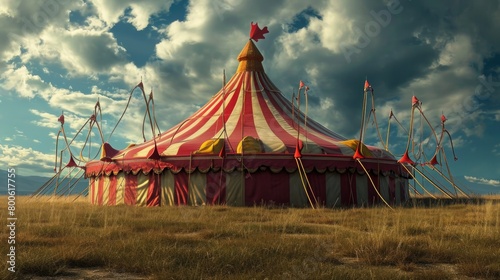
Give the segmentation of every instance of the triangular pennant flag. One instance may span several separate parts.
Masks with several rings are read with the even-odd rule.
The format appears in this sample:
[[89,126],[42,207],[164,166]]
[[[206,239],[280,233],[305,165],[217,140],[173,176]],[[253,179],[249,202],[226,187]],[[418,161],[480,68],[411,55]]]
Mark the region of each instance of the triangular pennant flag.
[[364,89],[364,91],[367,91],[370,87],[371,89],[371,86],[368,81],[369,80],[365,80]]
[[444,124],[447,119],[444,115],[443,113],[441,116],[441,122]]
[[412,106],[416,106],[415,105],[420,103],[419,99],[415,96],[412,96]]
[[64,125],[65,119],[63,114],[61,114],[59,118],[58,117],[58,121],[62,124],[60,125]]

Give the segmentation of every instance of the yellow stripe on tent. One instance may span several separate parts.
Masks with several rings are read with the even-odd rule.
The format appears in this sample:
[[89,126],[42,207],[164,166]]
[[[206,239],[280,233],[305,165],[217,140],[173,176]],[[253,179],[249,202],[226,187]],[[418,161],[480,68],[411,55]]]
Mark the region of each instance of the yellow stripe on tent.
[[175,204],[175,187],[174,174],[169,170],[166,169],[162,172],[161,177],[161,205],[164,206],[174,206]]
[[110,177],[108,176],[103,176],[104,180],[103,185],[102,196],[102,205],[108,205],[109,200],[110,184]]
[[205,174],[198,172],[194,172],[189,175],[189,180],[188,193],[189,199],[188,204],[191,205],[197,206],[198,205],[204,205],[206,202],[206,194],[205,190],[206,186],[206,174]]
[[125,203],[124,197],[125,183],[125,176],[124,172],[121,172],[116,175],[116,205],[124,205]]
[[141,206],[147,206],[147,201],[149,185],[149,175],[145,175],[141,172],[139,172],[137,176],[137,186],[136,190],[137,192],[136,201],[136,205]]

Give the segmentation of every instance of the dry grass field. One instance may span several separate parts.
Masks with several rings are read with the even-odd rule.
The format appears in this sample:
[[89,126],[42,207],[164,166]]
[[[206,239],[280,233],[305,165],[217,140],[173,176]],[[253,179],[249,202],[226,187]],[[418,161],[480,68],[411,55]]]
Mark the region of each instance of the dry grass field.
[[[500,204],[497,197],[469,203],[412,207],[389,208],[311,209],[267,208],[263,207],[239,208],[221,206],[145,208],[124,206],[102,207],[89,205],[87,200],[70,198],[39,198],[17,197],[16,206],[16,273],[9,272],[6,267],[0,273],[0,279],[260,279],[500,279]],[[3,230],[1,252],[5,259],[8,252],[7,231]],[[0,211],[3,221],[7,220],[7,204],[4,196]]]

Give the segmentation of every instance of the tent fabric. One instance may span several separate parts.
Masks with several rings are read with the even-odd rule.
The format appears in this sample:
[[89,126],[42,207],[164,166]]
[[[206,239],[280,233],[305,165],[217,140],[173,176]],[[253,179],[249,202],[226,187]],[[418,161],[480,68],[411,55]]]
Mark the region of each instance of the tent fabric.
[[359,144],[361,148],[361,152],[364,156],[373,157],[373,153],[368,148],[365,144],[361,143],[360,142],[359,140],[355,139],[348,139],[350,140],[346,140],[339,142],[347,146],[353,150],[355,152]]
[[[289,172],[293,172],[297,169],[297,165],[292,154],[272,154],[264,153],[247,155],[243,154],[230,153],[224,158],[214,155],[195,154],[186,156],[165,157],[159,161],[145,159],[131,160],[115,160],[112,162],[93,161],[86,164],[86,173],[87,177],[114,174],[121,172],[137,174],[141,172],[145,174],[152,172],[160,173],[167,169],[177,173],[183,170],[187,172],[192,172],[196,170],[207,172],[213,169],[217,170],[222,169],[227,172],[243,167],[252,172],[262,167],[265,167],[275,171],[276,173],[284,169]],[[341,171],[347,168],[358,168],[363,172],[351,156],[335,156],[319,154],[303,154],[302,159],[305,168],[308,172],[312,170],[323,171]],[[375,173],[386,173],[390,172],[400,174],[405,174],[404,170],[395,160],[374,158],[367,158],[362,161],[365,167]]]
[[[375,186],[385,200],[393,204],[403,203],[407,198],[409,176],[392,155],[386,151],[342,136],[326,128],[305,114],[305,106],[286,98],[267,76],[262,65],[264,58],[253,42],[249,40],[238,56],[239,65],[235,73],[225,86],[197,111],[183,121],[152,139],[117,150],[104,142],[100,160],[88,162],[85,167],[85,176],[89,178],[89,195],[91,204],[104,205],[127,205],[150,206],[220,204],[244,206],[266,203],[284,204],[301,207],[309,205],[307,194],[321,205],[331,207],[338,206],[369,205],[381,202],[367,175],[353,156],[357,146],[361,145],[363,156],[362,163],[375,182]],[[305,188],[300,175],[305,173],[312,186]],[[300,162],[295,159],[294,154],[300,142]],[[159,157],[150,157],[157,151]]]
[[[308,195],[321,206],[327,207],[354,206],[367,206],[377,204],[380,200],[368,178],[365,174],[347,172],[343,173],[331,172],[320,173],[315,171],[307,175],[311,185],[311,189],[302,185],[300,181],[300,176],[298,172],[290,173],[283,171],[277,174],[264,171],[260,171],[250,174],[244,171],[234,171],[230,173],[221,172],[210,172],[206,173],[194,172],[190,174],[183,172],[175,174],[168,171],[161,174],[140,175],[122,174],[91,178],[91,203],[98,205],[126,205],[149,206],[200,205],[225,204],[232,206],[251,206],[265,204],[287,205],[295,207],[309,207]],[[375,185],[388,203],[395,205],[402,203],[409,198],[407,180],[392,176],[376,176]],[[112,184],[111,181],[116,181],[116,185]]]
[[137,175],[120,173],[118,175],[91,177],[89,185],[89,196],[91,204],[100,205],[126,205],[149,206],[158,206],[161,198],[160,191],[160,181],[156,178],[158,174],[151,173],[148,175],[141,174]]
[[[340,142],[348,139],[327,129],[310,118],[305,122],[306,116],[300,110],[305,108],[292,108],[291,102],[285,98],[263,70],[257,71],[239,71],[231,79],[208,103],[184,121],[165,132],[156,138],[156,144],[161,156],[188,155],[197,150],[206,140],[228,135],[229,152],[237,152],[233,150],[244,137],[250,136],[261,140],[266,153],[293,153],[298,138],[307,146],[319,146],[324,154],[352,156],[354,152],[350,147]],[[114,156],[113,160],[145,159],[154,148],[155,141],[151,140],[123,150]],[[369,150],[378,150],[380,158],[393,159],[391,155],[373,147],[368,147]],[[245,49],[258,49],[250,40]]]

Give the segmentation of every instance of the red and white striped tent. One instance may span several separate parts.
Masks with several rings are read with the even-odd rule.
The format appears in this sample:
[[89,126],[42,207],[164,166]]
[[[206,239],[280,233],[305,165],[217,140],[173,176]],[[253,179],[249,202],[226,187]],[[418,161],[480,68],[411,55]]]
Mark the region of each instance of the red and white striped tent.
[[[364,157],[361,161],[368,171],[369,177],[353,157],[358,141],[344,138],[306,116],[297,103],[287,100],[266,74],[262,65],[263,56],[250,38],[238,57],[239,66],[236,72],[226,85],[192,116],[151,140],[116,151],[106,143],[103,147],[103,155],[101,160],[86,163],[86,177],[90,178],[89,193],[91,203],[101,205],[117,205],[121,204],[146,206],[222,204],[238,206],[252,206],[256,204],[270,204],[302,207],[314,204],[327,207],[342,206],[359,206],[380,203],[382,197],[390,204],[400,204],[408,199],[408,179],[400,164],[387,152],[375,147],[361,145]],[[305,85],[298,96],[304,98]]]

